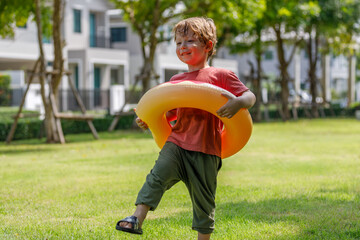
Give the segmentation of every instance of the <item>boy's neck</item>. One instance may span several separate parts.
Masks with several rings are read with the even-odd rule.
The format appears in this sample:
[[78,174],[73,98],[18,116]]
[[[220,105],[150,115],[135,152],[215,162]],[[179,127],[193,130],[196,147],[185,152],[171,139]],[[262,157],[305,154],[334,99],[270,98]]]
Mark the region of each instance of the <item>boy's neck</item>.
[[200,70],[205,68],[209,68],[210,67],[208,63],[206,62],[204,65],[200,66],[192,66],[188,65],[188,72],[192,72]]

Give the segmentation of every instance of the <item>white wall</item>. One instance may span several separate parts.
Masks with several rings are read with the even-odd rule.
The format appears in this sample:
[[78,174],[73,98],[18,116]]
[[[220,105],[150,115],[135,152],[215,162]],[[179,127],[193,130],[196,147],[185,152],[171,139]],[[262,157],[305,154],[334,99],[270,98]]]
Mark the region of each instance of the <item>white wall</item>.
[[[109,9],[110,5],[108,1],[98,0],[66,0],[66,8],[64,20],[64,28],[65,30],[64,35],[66,40],[67,46],[69,50],[78,49],[83,49],[88,47],[89,45],[90,27],[89,22],[90,16],[90,12],[93,12],[99,15],[98,16],[97,23],[104,27],[104,36],[109,38],[109,22],[105,19],[106,15],[106,11]],[[73,9],[81,10],[81,33],[74,32],[74,16]],[[99,34],[102,32],[98,32]]]

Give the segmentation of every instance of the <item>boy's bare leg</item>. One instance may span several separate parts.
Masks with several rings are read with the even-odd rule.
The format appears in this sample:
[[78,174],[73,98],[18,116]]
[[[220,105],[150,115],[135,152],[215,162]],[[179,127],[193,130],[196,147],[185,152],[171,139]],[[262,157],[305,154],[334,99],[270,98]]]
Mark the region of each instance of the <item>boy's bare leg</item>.
[[[136,206],[136,209],[133,215],[137,217],[139,221],[139,227],[141,228],[143,222],[146,217],[147,214],[150,208],[149,206],[142,204],[140,204]],[[121,227],[130,228],[132,227],[132,224],[127,222],[122,222],[119,224]]]
[[199,231],[198,234],[198,240],[209,240],[210,238],[211,234],[201,234]]

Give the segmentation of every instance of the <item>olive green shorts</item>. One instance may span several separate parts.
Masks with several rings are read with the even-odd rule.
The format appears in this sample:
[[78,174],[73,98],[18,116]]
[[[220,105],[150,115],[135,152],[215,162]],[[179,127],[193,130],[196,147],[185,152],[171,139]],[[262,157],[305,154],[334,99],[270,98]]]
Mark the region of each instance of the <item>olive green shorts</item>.
[[171,142],[166,142],[153,168],[147,176],[144,184],[139,193],[135,205],[144,204],[150,206],[150,210],[155,210],[159,203],[165,191],[169,189],[175,184],[180,181],[184,182],[189,192],[193,207],[193,221],[192,228],[197,231],[203,234],[208,234],[213,232],[214,228],[215,201],[215,197],[217,182],[217,174],[221,167],[222,162],[220,157],[214,155],[210,155],[199,152],[185,150]]

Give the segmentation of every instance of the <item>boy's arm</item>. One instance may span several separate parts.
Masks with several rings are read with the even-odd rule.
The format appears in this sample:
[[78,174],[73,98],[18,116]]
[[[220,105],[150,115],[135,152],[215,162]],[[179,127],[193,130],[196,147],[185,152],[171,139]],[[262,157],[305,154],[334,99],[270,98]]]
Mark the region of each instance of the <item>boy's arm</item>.
[[231,118],[242,108],[250,109],[255,103],[256,99],[255,95],[249,90],[246,90],[241,96],[237,97],[235,97],[227,93],[223,93],[222,95],[229,99],[228,100],[227,103],[222,106],[217,112],[220,118],[221,117]]

